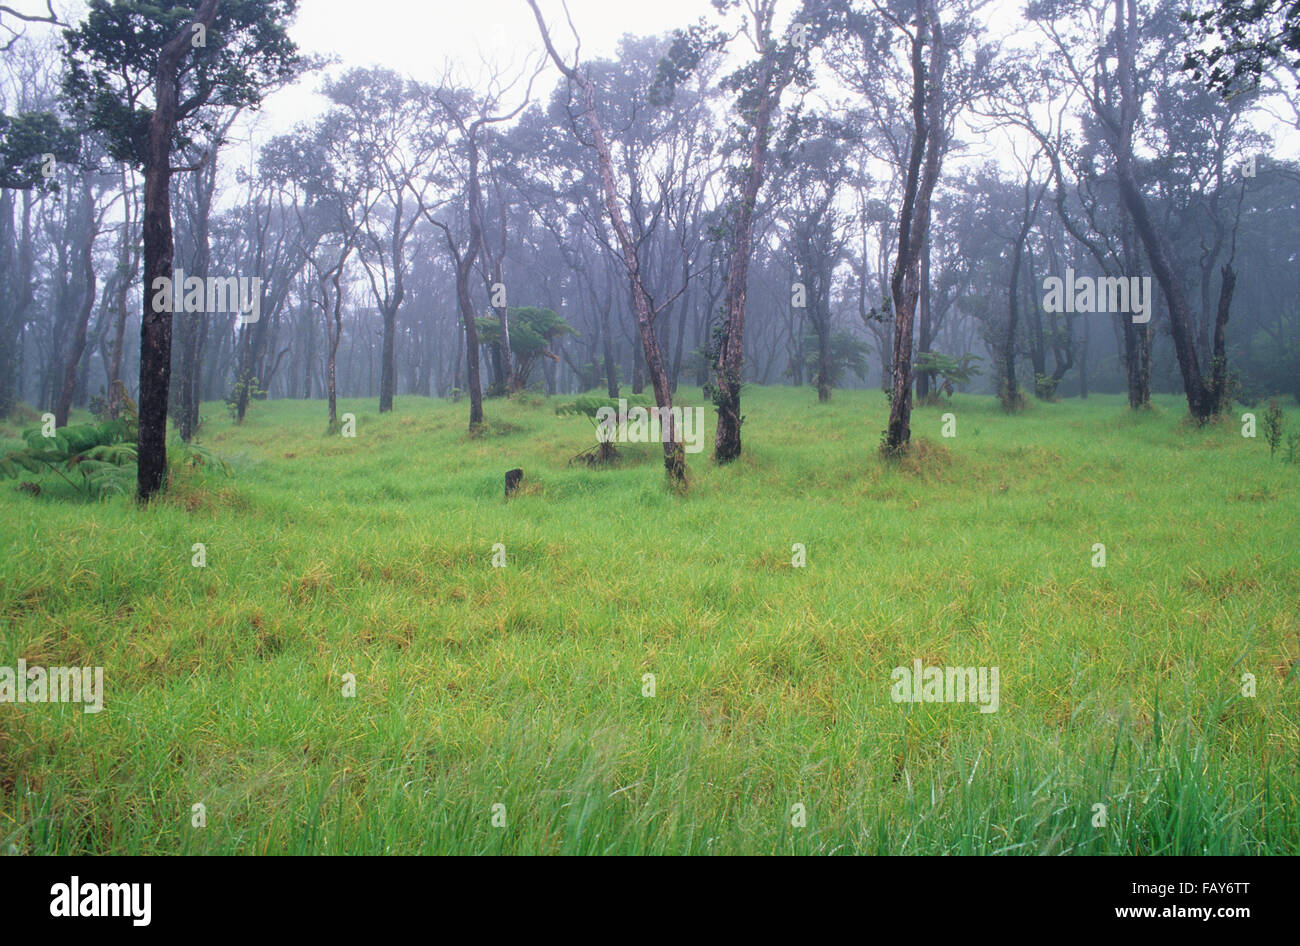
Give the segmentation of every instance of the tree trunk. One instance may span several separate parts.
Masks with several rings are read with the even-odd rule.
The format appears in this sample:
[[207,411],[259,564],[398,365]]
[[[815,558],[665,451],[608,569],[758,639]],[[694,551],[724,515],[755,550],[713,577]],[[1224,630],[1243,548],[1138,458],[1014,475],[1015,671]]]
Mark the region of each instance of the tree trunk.
[[642,278],[639,259],[620,205],[609,144],[595,107],[595,92],[590,80],[575,68],[567,66],[555,50],[535,0],[529,0],[551,58],[571,82],[582,90],[584,116],[592,137],[592,146],[597,155],[605,209],[617,237],[630,285],[635,313],[644,351],[645,361],[660,412],[665,469],[669,477],[679,485],[685,482],[686,464],[681,435],[672,412],[672,395],[653,323],[655,317]]
[[742,451],[740,406],[748,271],[751,256],[753,223],[758,193],[763,184],[772,116],[787,83],[778,81],[773,87],[772,63],[765,56],[758,84],[762,96],[757,106],[748,163],[749,169],[742,191],[734,232],[734,243],[728,273],[722,333],[714,368],[714,400],[718,415],[715,439],[715,462],[728,463],[738,458]]
[[1089,393],[1088,386],[1088,358],[1090,342],[1090,320],[1086,319],[1083,322],[1083,335],[1080,347],[1079,370],[1080,399],[1087,399]]
[[[148,125],[148,147],[145,173],[143,231],[144,253],[144,301],[141,334],[138,447],[138,498],[147,502],[162,488],[166,471],[166,430],[171,364],[172,314],[167,308],[153,306],[155,280],[172,280],[173,244],[170,205],[170,147],[175,118],[177,91],[176,71],[179,58],[179,50],[170,56],[165,51],[159,62],[156,84],[156,106]],[[183,287],[172,287],[174,298]],[[174,37],[168,47],[178,43]]]
[[610,305],[607,304],[601,308],[601,320],[603,355],[608,397],[613,398],[619,397],[618,368],[615,356],[610,323]]
[[395,357],[396,307],[386,308],[382,311],[383,321],[383,330],[381,364],[381,376],[379,400],[379,412],[383,413],[392,410],[395,391],[396,375]]
[[[921,250],[929,230],[931,194],[938,178],[943,145],[942,136],[943,76],[946,55],[937,5],[932,0],[917,0],[918,25],[912,47],[913,91],[912,109],[914,130],[904,189],[904,201],[900,214],[898,256],[890,285],[895,311],[895,320],[892,361],[892,402],[884,447],[887,453],[897,453],[910,442],[911,385],[913,323],[919,292]],[[927,43],[931,45],[931,57],[928,71],[922,54]]]
[[[919,332],[919,352],[923,354],[932,351],[931,265],[931,241],[926,237],[921,262],[921,282]],[[933,372],[919,372],[916,382],[916,397],[923,401],[929,395],[933,379]]]
[[[467,384],[471,407],[470,411],[469,428],[471,432],[477,431],[483,424],[482,391],[479,362],[479,345],[472,301],[469,288],[469,267],[464,264],[468,262],[472,265],[472,258],[467,255],[457,268],[457,295],[463,323],[466,347]],[[471,247],[476,255],[475,243],[471,239]]]
[[96,278],[94,270],[94,243],[96,231],[93,208],[93,195],[90,183],[87,179],[78,196],[78,206],[76,218],[84,228],[81,242],[77,249],[77,262],[82,271],[82,276],[79,300],[79,310],[76,314],[72,341],[66,356],[55,412],[57,426],[62,427],[67,425],[76,386],[77,371],[85,350],[89,320],[94,306],[96,291]]
[[[1116,175],[1121,197],[1132,219],[1168,308],[1170,328],[1190,413],[1202,423],[1218,412],[1223,391],[1213,383],[1206,385],[1197,359],[1194,336],[1194,316],[1183,286],[1172,262],[1174,256],[1168,236],[1156,229],[1137,181],[1132,148],[1133,127],[1137,118],[1137,101],[1133,59],[1137,28],[1136,0],[1115,0],[1115,30],[1121,92],[1121,109],[1117,128],[1112,120],[1110,126],[1116,161]],[[1224,364],[1212,366],[1212,375],[1222,371],[1226,378],[1226,353],[1221,349],[1219,336],[1224,326],[1217,324],[1216,329],[1215,358],[1223,357]],[[1217,316],[1226,322],[1226,310],[1221,308]]]
[[333,312],[333,331],[328,331],[329,337],[328,341],[329,347],[327,363],[328,429],[332,432],[338,429],[337,398],[337,353],[341,337],[342,324],[341,307],[341,296],[339,284],[339,277],[343,268],[341,263],[333,278],[334,295]]
[[[166,473],[166,429],[171,366],[172,312],[153,307],[155,279],[170,279],[174,252],[170,204],[171,142],[178,115],[178,72],[181,59],[189,50],[194,22],[211,28],[220,0],[203,0],[193,20],[167,41],[160,53],[155,75],[155,106],[148,123],[145,168],[143,236],[144,240],[144,289],[141,344],[137,493],[141,502],[149,501],[163,486]],[[173,295],[182,288],[173,287]]]
[[823,324],[818,333],[819,352],[818,371],[818,399],[820,403],[828,403],[831,398],[831,390],[829,380],[830,365],[829,342],[829,324]]
[[1022,226],[1021,234],[1012,250],[1011,273],[1008,288],[1008,328],[1003,357],[1004,371],[1001,385],[1002,405],[1004,409],[1010,411],[1015,410],[1019,402],[1019,393],[1015,359],[1016,353],[1016,334],[1019,312],[1019,282],[1022,253],[1026,231]]
[[[500,306],[493,305],[501,331],[500,350],[500,367],[503,392],[508,395],[518,389],[520,379],[516,378],[510,339],[507,305],[503,302]],[[489,301],[493,302],[495,285],[504,287],[502,265],[502,258],[505,254],[507,235],[507,221],[505,205],[498,185],[497,195],[500,205],[500,255],[493,260],[492,269],[492,278],[494,286],[489,286]]]

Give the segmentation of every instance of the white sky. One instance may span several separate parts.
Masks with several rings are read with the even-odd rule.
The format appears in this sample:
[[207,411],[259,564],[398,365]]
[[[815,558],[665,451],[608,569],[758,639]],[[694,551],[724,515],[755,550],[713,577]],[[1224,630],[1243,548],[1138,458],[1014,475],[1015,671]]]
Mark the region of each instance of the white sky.
[[[471,81],[482,58],[521,69],[529,56],[540,56],[542,47],[533,14],[525,0],[302,0],[291,34],[304,52],[336,57],[341,62],[330,71],[353,66],[381,65],[418,80],[433,81],[450,59],[460,64]],[[612,57],[623,34],[662,34],[693,23],[703,16],[717,22],[710,0],[568,0],[568,10],[582,40],[583,57]],[[322,77],[314,74],[272,96],[252,121],[255,141],[287,130],[324,110],[325,102],[315,91]],[[1039,42],[1037,33],[1023,18],[1024,0],[994,0],[984,12],[993,33],[1019,34],[1012,44]],[[538,0],[561,53],[572,50],[572,38],[565,21],[561,0]],[[534,90],[534,99],[547,95],[560,76],[549,67]],[[976,153],[1002,153],[1008,148],[1001,134],[996,142],[970,141]],[[1288,155],[1296,153],[1296,135],[1284,132],[1278,136],[1277,150]],[[797,0],[784,0],[778,14],[784,20],[798,8]]]
[[[455,59],[473,74],[481,53],[491,61],[522,67],[528,56],[542,53],[541,39],[531,10],[524,0],[302,0],[291,34],[304,52],[338,56],[348,66],[382,65],[415,79],[431,81],[440,76],[444,62]],[[569,11],[582,39],[583,56],[612,56],[623,34],[659,34],[687,25],[714,11],[708,0],[568,0]],[[319,77],[310,77],[265,104],[267,123],[279,131],[323,107],[321,100],[309,91],[319,85]],[[538,0],[561,52],[572,50],[571,39],[559,0]],[[547,91],[560,77],[554,70],[536,89]]]
[[[331,73],[350,67],[380,65],[419,80],[432,81],[442,74],[446,62],[455,61],[467,72],[462,78],[472,84],[483,55],[493,62],[522,69],[527,57],[541,55],[541,43],[532,12],[525,0],[300,0],[299,11],[290,33],[304,52],[338,59]],[[569,11],[582,39],[583,58],[612,56],[623,34],[662,34],[704,18],[717,19],[709,0],[568,0]],[[315,73],[272,95],[260,110],[234,129],[228,147],[233,163],[247,163],[257,145],[271,135],[289,131],[297,122],[310,120],[326,108],[323,98],[315,92],[323,76]],[[1035,41],[1036,33],[1023,21],[1023,0],[994,0],[983,13],[995,34],[1019,34],[1018,42]],[[571,51],[572,43],[560,0],[538,0],[561,52]],[[55,0],[67,20],[80,20],[85,13],[81,0]],[[1297,134],[1278,134],[1277,157],[1297,153]],[[559,77],[551,67],[534,89],[534,100],[547,94]],[[998,152],[1006,148],[1005,142],[969,140],[975,151]],[[44,0],[8,0],[20,10],[43,13]],[[778,12],[784,20],[798,8],[797,0],[784,0]],[[1260,118],[1262,128],[1273,124],[1266,118]],[[33,35],[47,28],[33,26]]]

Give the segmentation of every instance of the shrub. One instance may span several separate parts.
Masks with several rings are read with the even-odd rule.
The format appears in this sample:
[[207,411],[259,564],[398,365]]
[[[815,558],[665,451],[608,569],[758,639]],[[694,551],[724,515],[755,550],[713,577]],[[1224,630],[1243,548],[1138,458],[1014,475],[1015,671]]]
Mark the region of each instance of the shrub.
[[1271,397],[1269,401],[1262,422],[1264,437],[1270,448],[1270,458],[1273,458],[1281,442],[1284,429],[1284,417],[1278,397]]

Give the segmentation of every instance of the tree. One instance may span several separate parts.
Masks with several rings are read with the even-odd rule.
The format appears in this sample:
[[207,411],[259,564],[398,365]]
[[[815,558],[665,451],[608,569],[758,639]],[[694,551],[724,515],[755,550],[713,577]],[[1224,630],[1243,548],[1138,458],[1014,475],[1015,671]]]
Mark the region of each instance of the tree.
[[[512,120],[529,104],[532,80],[518,106],[509,111],[498,111],[502,99],[510,93],[513,83],[502,86],[498,74],[492,74],[487,95],[479,97],[464,89],[440,89],[433,97],[449,129],[443,139],[466,189],[468,241],[463,251],[453,235],[451,226],[447,222],[434,219],[426,208],[424,216],[443,233],[453,263],[456,280],[456,293],[466,340],[467,376],[471,404],[469,429],[472,433],[483,425],[482,390],[479,365],[479,339],[469,281],[474,267],[485,248],[484,203],[482,193],[482,142],[479,136],[495,125]],[[505,306],[494,304],[500,335],[509,340],[508,313]],[[490,283],[501,279],[500,257],[496,257],[489,280],[489,296],[495,296]],[[509,372],[509,341],[502,349],[502,372]],[[505,251],[505,220],[502,206],[501,256]]]
[[295,256],[305,259],[315,279],[316,296],[312,296],[312,304],[319,304],[326,331],[327,348],[325,386],[328,405],[327,430],[335,433],[339,427],[337,408],[337,354],[342,334],[342,275],[360,238],[360,232],[372,207],[365,184],[369,171],[359,166],[356,153],[349,145],[346,123],[338,112],[323,117],[314,127],[299,127],[293,135],[274,138],[263,148],[260,160],[260,173],[282,189],[292,189],[291,203],[297,218]]
[[744,32],[757,57],[725,80],[723,87],[738,94],[737,108],[747,136],[746,163],[738,170],[739,190],[729,224],[730,252],[722,322],[717,342],[711,392],[718,413],[714,457],[719,464],[737,460],[742,451],[740,402],[744,359],[744,338],[748,275],[751,258],[752,238],[759,193],[764,183],[774,118],[784,92],[806,66],[807,29],[797,26],[785,42],[774,36],[776,0],[746,0],[748,15]]
[[913,20],[909,25],[888,13],[883,16],[905,40],[910,51],[912,86],[911,106],[913,126],[898,218],[897,255],[889,284],[895,318],[892,360],[891,409],[883,446],[887,452],[899,452],[910,442],[910,416],[912,401],[912,360],[913,320],[920,291],[920,264],[929,226],[931,196],[939,176],[942,155],[946,145],[943,77],[948,57],[937,0],[916,0]]
[[1042,181],[1035,190],[1034,183],[1035,171],[1039,154],[1024,167],[1023,204],[1018,231],[1012,245],[1010,280],[1008,290],[1008,325],[1003,360],[1003,373],[999,388],[999,396],[1005,410],[1013,411],[1020,407],[1021,401],[1016,374],[1015,356],[1020,294],[1019,290],[1024,250],[1031,230],[1037,219],[1040,203],[1047,186],[1047,180]]
[[[503,358],[500,363],[515,365],[509,383],[510,390],[521,390],[527,386],[531,373],[540,357],[555,361],[559,358],[549,347],[554,341],[567,334],[576,334],[573,328],[553,310],[545,307],[510,307],[509,317],[511,328],[509,342],[514,358],[509,361]],[[502,326],[498,320],[479,318],[478,323],[479,338],[482,343],[495,347],[502,347]]]
[[617,240],[622,260],[629,282],[636,321],[661,418],[666,472],[675,483],[685,483],[686,464],[683,443],[672,412],[672,393],[658,339],[654,330],[654,320],[662,309],[653,305],[642,274],[642,265],[621,205],[608,137],[596,108],[595,86],[589,75],[580,68],[579,50],[572,64],[566,62],[553,45],[549,30],[535,0],[527,0],[534,14],[549,56],[571,85],[579,89],[582,114],[591,137],[590,146],[596,153],[600,174],[604,208]]
[[[210,228],[213,201],[216,191],[219,149],[239,113],[239,109],[231,109],[217,128],[197,163],[196,171],[184,179],[179,190],[184,240],[190,254],[184,263],[184,273],[203,279],[209,276],[211,261]],[[199,423],[202,353],[211,320],[206,312],[187,312],[177,333],[180,349],[180,393],[175,407],[176,419],[182,442],[191,442]]]
[[339,131],[345,133],[347,145],[353,150],[355,166],[368,172],[359,177],[366,189],[363,200],[369,205],[357,250],[383,325],[379,412],[391,411],[397,382],[396,350],[397,316],[405,297],[405,282],[408,266],[408,242],[421,217],[427,180],[416,173],[433,159],[437,144],[422,132],[428,127],[425,106],[427,91],[387,69],[353,69],[326,87],[326,94],[334,102]]
[[[22,321],[33,303],[34,257],[32,251],[31,218],[34,192],[38,194],[58,188],[57,176],[46,173],[46,155],[52,155],[58,164],[77,160],[80,144],[75,131],[65,126],[51,111],[19,112],[11,116],[0,113],[0,417],[8,416],[17,401],[19,377],[17,362]],[[14,227],[15,199],[20,203],[20,224]]]
[[786,242],[793,257],[799,282],[795,288],[813,329],[814,358],[810,363],[817,386],[819,403],[830,401],[831,388],[841,371],[832,371],[832,292],[835,272],[844,255],[848,232],[846,216],[836,207],[841,188],[849,173],[847,162],[855,138],[852,131],[829,120],[810,116],[789,125],[774,173],[774,183],[787,196],[781,217],[787,229]]
[[805,364],[817,381],[819,389],[819,400],[829,400],[820,398],[822,384],[828,389],[839,384],[846,372],[851,371],[859,378],[865,378],[868,371],[867,356],[872,352],[869,344],[847,331],[827,332],[825,340],[817,334],[805,340]]
[[196,8],[171,0],[144,5],[130,0],[92,0],[85,21],[64,32],[68,70],[64,89],[73,110],[85,116],[89,126],[104,135],[110,155],[144,168],[143,232],[144,242],[144,306],[141,337],[138,498],[146,502],[163,487],[166,468],[166,428],[171,366],[172,313],[155,309],[155,280],[172,279],[173,245],[170,194],[173,152],[191,141],[195,117],[206,104],[234,107],[258,105],[266,91],[293,76],[301,61],[284,28],[296,10],[298,0],[201,0]]
[[94,246],[101,229],[107,205],[97,206],[95,174],[82,170],[70,204],[68,231],[72,238],[71,255],[71,275],[75,283],[62,287],[68,309],[61,313],[71,320],[70,337],[62,356],[62,378],[56,370],[53,379],[56,389],[54,398],[56,426],[67,426],[76,388],[77,370],[86,348],[88,326],[96,298],[96,278],[94,262]]
[[[1057,219],[1068,234],[1089,255],[1106,278],[1138,277],[1143,253],[1130,214],[1119,192],[1113,149],[1106,144],[1107,132],[1094,103],[1113,103],[1120,98],[1117,72],[1108,66],[1112,58],[1106,18],[1108,0],[1066,8],[1047,0],[1027,7],[1027,16],[1047,37],[1051,45],[1042,52],[1040,60],[1007,77],[1001,97],[1009,105],[992,113],[1029,132],[1040,145],[1050,165]],[[1115,316],[1131,409],[1146,409],[1150,400],[1153,323],[1138,324],[1125,312]],[[1065,116],[1076,94],[1089,103],[1077,117],[1081,128],[1077,139],[1065,131]],[[1045,118],[1034,119],[1032,106],[1039,95],[1053,103]]]
[[1190,412],[1201,423],[1219,412],[1226,388],[1227,366],[1225,329],[1236,277],[1230,261],[1223,266],[1219,305],[1214,324],[1209,381],[1203,376],[1196,353],[1194,333],[1194,315],[1173,261],[1174,255],[1170,238],[1156,225],[1138,179],[1133,143],[1134,131],[1140,111],[1134,55],[1139,42],[1137,0],[1114,0],[1114,33],[1120,93],[1118,109],[1094,97],[1092,104],[1107,133],[1108,141],[1114,154],[1120,193],[1141,240],[1169,309],[1170,327]]
[[[1187,40],[1203,45],[1185,53],[1183,68],[1190,71],[1194,78],[1227,97],[1243,88],[1256,88],[1270,65],[1280,62],[1294,68],[1300,65],[1300,5],[1292,0],[1216,0],[1213,4],[1182,12],[1182,19],[1191,26]],[[1208,49],[1202,47],[1207,40],[1212,44]]]

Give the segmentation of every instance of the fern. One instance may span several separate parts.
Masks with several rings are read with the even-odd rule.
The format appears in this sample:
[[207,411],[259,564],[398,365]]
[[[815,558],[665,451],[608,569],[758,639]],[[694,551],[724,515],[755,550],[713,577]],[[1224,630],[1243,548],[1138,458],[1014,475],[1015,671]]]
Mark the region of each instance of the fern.
[[[0,478],[17,478],[23,470],[33,473],[53,472],[74,488],[79,488],[89,496],[100,497],[115,492],[130,493],[133,489],[136,476],[138,416],[136,404],[122,388],[119,400],[119,416],[91,423],[71,425],[56,429],[51,436],[45,436],[41,427],[31,427],[22,432],[22,438],[27,445],[25,449],[12,451],[0,459]],[[80,474],[80,487],[71,474]]]
[[[27,448],[10,452],[0,460],[0,478],[17,478],[22,470],[33,473],[54,472],[75,488],[83,489],[87,495],[99,497],[111,492],[128,491],[135,478],[136,448],[134,444],[134,410],[126,416],[97,423],[71,425],[56,429],[51,436],[44,436],[41,427],[28,428],[21,433]],[[81,475],[80,488],[70,474]]]
[[196,444],[175,440],[168,447],[169,458],[174,458],[178,464],[198,469],[211,467],[226,475],[232,474],[232,469],[228,461],[213,451]]
[[[582,415],[594,420],[601,408],[609,408],[617,412],[620,408],[619,399],[587,394],[578,396],[572,401],[558,405],[555,409],[556,415]],[[654,404],[647,395],[633,395],[622,399],[628,407],[650,407]]]

